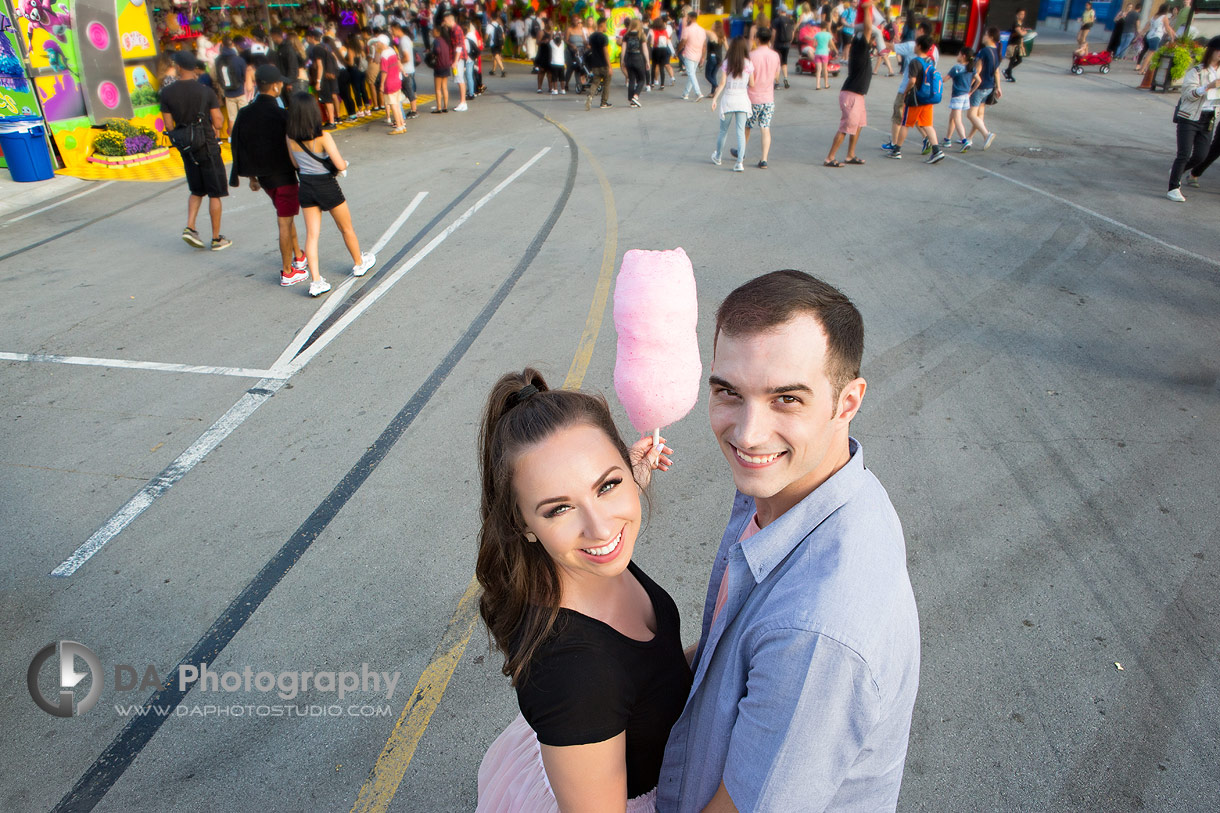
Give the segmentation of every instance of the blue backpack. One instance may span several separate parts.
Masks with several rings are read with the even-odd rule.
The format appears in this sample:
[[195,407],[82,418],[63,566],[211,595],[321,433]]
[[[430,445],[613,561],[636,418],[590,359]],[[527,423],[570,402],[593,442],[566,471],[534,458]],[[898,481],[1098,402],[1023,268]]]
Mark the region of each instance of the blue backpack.
[[921,106],[940,103],[942,99],[943,87],[942,77],[935,68],[934,64],[930,58],[919,58],[924,68],[922,80],[915,90],[916,103]]

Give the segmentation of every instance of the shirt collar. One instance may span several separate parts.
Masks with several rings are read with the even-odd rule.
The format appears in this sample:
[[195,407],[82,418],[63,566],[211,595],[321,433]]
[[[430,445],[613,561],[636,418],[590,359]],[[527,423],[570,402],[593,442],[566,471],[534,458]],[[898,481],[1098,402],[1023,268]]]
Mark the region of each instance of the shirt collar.
[[[846,502],[862,484],[865,472],[862,449],[858,441],[849,437],[849,461],[840,469],[804,499],[740,545],[756,583],[760,583],[818,526]],[[756,511],[755,500],[738,492],[737,502],[743,510]]]

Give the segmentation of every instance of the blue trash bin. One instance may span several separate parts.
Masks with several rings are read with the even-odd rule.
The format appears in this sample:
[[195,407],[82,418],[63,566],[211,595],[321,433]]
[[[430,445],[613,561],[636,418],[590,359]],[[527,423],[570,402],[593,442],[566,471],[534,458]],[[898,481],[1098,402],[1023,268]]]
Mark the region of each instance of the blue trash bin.
[[1006,55],[1006,49],[1011,37],[1011,32],[1007,31],[1001,31],[998,44],[998,54],[1000,59],[1004,59]]
[[28,116],[0,117],[0,148],[3,152],[12,180],[19,182],[33,182],[54,178],[54,169],[46,142],[44,124],[41,116]]
[[731,17],[729,20],[729,38],[733,39],[747,35],[749,25],[745,17]]

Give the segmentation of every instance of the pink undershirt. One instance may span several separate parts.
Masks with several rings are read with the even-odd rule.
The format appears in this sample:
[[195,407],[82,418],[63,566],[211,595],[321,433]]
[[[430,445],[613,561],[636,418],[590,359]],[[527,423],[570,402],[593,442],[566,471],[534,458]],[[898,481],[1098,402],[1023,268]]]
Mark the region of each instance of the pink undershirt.
[[[722,609],[727,599],[728,591],[728,583],[729,571],[726,565],[714,607],[713,622],[714,623]],[[742,533],[739,542],[743,543],[761,530],[758,521],[757,513],[755,513],[751,520]]]

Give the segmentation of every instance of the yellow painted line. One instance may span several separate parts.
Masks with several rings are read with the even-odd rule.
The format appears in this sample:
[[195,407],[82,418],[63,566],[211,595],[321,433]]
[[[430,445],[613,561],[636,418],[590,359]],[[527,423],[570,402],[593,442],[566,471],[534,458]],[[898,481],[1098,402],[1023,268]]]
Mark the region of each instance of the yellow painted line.
[[609,180],[600,164],[588,149],[564,126],[548,117],[546,120],[558,128],[574,141],[588,160],[600,184],[604,201],[606,238],[604,242],[603,259],[586,323],[563,385],[567,389],[578,389],[585,378],[603,321],[616,261],[618,231],[616,206]]
[[[473,632],[478,616],[479,585],[476,578],[472,578],[444,632],[441,639],[396,723],[374,766],[359,791],[351,813],[385,813],[398,789],[424,733],[443,696]],[[591,154],[563,125],[546,118],[573,140],[588,159],[601,185],[606,211],[606,234],[602,265],[583,332],[563,386],[572,389],[580,388],[588,368],[604,316],[617,253],[618,226],[614,197],[606,174]]]
[[352,809],[353,813],[369,813],[387,810],[413,757],[416,749],[442,697],[473,632],[477,618],[479,587],[477,580],[472,578],[428,665],[424,670],[374,766],[362,786]]

